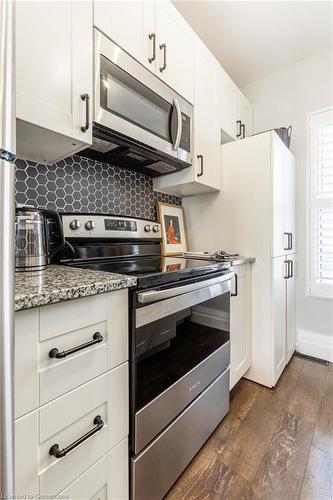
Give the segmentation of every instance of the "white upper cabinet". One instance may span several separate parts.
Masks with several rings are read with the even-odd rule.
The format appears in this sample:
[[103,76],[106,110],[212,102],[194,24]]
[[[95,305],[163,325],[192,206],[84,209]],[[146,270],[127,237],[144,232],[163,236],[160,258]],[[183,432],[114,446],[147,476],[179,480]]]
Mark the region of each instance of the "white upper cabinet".
[[219,127],[221,130],[221,139],[222,143],[230,142],[231,140],[235,140],[238,132],[236,127],[237,117],[238,95],[239,91],[234,83],[222,67],[223,66],[218,65],[217,70],[217,98],[218,120]]
[[144,0],[132,1],[94,0],[94,25],[117,44],[154,73],[178,93],[190,102],[193,103],[193,31],[178,11],[169,0]]
[[102,0],[94,0],[94,25],[127,52],[141,63],[150,69],[155,73],[156,57],[155,9],[155,4],[153,0],[124,1]]
[[92,3],[88,1],[72,1],[63,2],[53,1],[44,2],[16,1],[16,75],[18,134],[17,142],[19,155],[29,159],[53,161],[82,149],[83,145],[90,144],[92,139],[90,118],[91,112],[93,57],[92,36]]
[[217,119],[217,91],[216,86],[217,64],[215,59],[200,39],[196,35],[195,40],[194,79],[194,137],[195,151],[193,163],[194,169],[194,180],[211,188],[218,189],[220,185],[219,150],[220,141],[218,124]]
[[193,103],[193,31],[178,11],[169,0],[160,0],[155,2],[155,11],[157,46],[157,57],[156,74],[181,95],[190,102]]
[[252,134],[253,116],[253,108],[249,101],[245,97],[240,91],[238,91],[237,108],[237,124],[236,122],[237,127],[236,138],[242,139],[251,135]]
[[185,196],[200,193],[220,190],[220,130],[218,122],[217,93],[217,74],[218,62],[199,38],[195,35],[194,53],[194,150],[192,166],[174,174],[155,178],[154,183],[155,189]]

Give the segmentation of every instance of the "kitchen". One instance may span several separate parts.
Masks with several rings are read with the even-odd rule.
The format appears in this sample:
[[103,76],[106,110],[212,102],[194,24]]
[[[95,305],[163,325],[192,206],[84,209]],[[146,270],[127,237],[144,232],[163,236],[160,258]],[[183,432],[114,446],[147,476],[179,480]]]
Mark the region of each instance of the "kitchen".
[[332,237],[333,228],[332,159],[333,123],[332,2],[257,2],[138,0],[5,1],[1,3],[0,235],[1,331],[1,492],[3,497],[91,499],[282,498],[333,499],[333,294]]

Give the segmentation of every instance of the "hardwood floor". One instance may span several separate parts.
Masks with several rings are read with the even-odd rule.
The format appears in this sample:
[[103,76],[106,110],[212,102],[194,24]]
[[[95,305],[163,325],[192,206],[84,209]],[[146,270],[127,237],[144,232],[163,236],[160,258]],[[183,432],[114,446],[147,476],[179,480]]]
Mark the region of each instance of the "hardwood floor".
[[166,500],[245,500],[249,499],[278,500],[333,500],[333,364],[325,366],[293,357],[276,387],[271,390],[244,379],[240,381],[231,393],[230,411],[167,495]]

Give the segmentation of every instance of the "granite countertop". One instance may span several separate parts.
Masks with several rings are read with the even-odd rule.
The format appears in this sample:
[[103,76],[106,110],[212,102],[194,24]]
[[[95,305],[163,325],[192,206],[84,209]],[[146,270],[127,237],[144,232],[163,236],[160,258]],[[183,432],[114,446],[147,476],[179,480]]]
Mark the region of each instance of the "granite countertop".
[[85,297],[130,287],[136,285],[136,278],[134,277],[111,273],[57,265],[50,265],[44,271],[38,272],[17,272],[15,275],[16,286],[15,295],[15,310],[17,311],[78,298]]

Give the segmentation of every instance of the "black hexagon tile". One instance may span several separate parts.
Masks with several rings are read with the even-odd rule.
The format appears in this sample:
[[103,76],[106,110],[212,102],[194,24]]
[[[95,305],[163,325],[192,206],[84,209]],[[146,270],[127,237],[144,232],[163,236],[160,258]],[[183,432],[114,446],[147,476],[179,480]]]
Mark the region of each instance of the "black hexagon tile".
[[153,181],[149,176],[77,156],[73,156],[52,165],[30,162],[23,159],[16,159],[16,203],[23,204],[63,212],[102,213],[129,216],[156,220],[156,213],[155,206],[157,201],[181,205],[181,198],[153,190]]

